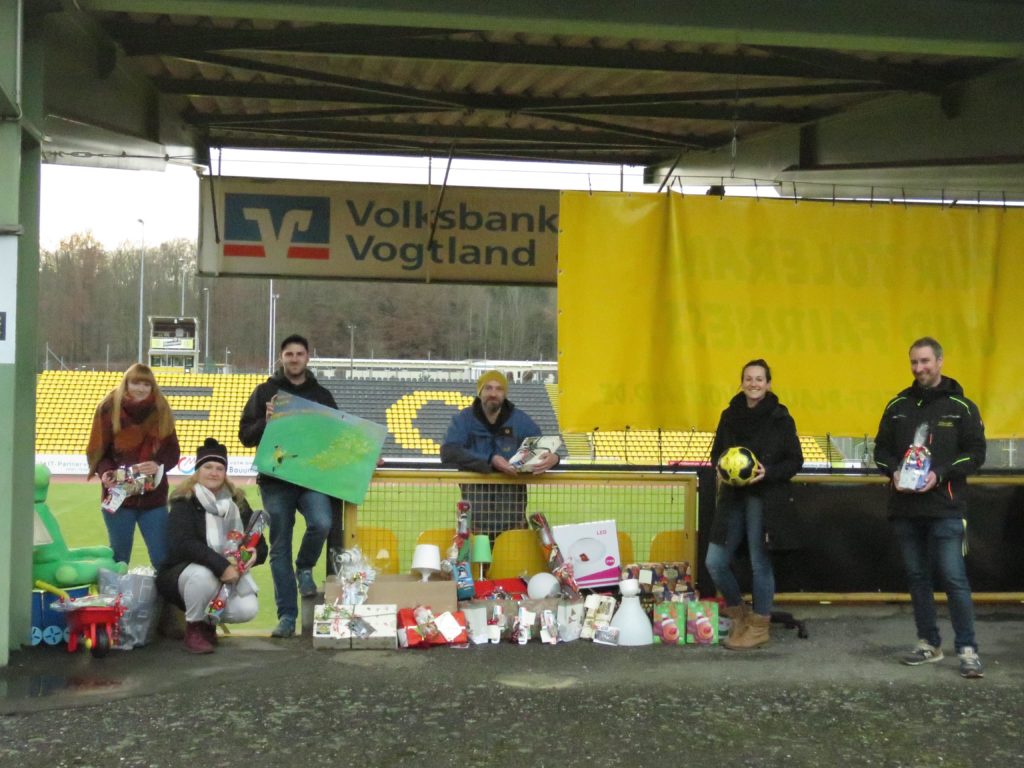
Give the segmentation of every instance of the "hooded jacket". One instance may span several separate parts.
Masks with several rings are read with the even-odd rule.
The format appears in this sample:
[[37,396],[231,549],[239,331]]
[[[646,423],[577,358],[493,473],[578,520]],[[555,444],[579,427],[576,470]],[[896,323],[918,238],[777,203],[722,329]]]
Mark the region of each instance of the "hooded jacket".
[[983,423],[978,407],[965,397],[961,385],[953,379],[943,376],[936,387],[929,389],[916,383],[902,391],[888,403],[883,413],[875,440],[874,460],[879,470],[891,478],[914,439],[915,432],[922,423],[928,426],[927,446],[931,453],[931,469],[935,472],[938,482],[928,493],[898,493],[892,486],[888,507],[889,517],[962,517],[966,510],[966,477],[977,472],[985,461],[986,443]]
[[[284,391],[331,408],[337,409],[336,403],[330,392],[318,383],[312,371],[306,369],[304,382],[299,385],[292,384],[279,367],[275,374],[254,389],[244,408],[240,421],[238,437],[242,445],[249,447],[257,447],[262,437],[266,426],[266,406],[279,391]],[[267,475],[259,474],[258,483],[271,482],[285,482]]]

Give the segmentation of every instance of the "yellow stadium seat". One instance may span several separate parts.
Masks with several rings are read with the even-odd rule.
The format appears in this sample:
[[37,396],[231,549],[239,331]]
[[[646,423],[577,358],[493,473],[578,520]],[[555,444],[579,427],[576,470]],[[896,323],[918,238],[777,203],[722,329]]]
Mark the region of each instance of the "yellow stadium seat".
[[630,564],[635,562],[634,548],[630,534],[618,530],[617,535],[619,548],[620,564]]
[[682,530],[669,530],[659,532],[652,538],[649,559],[653,562],[675,562],[683,560],[687,538],[686,532]]
[[356,542],[369,562],[380,572],[395,574],[399,573],[399,557],[398,540],[396,534],[388,528],[365,526],[358,526],[356,534]]
[[540,545],[536,533],[530,530],[513,529],[505,531],[499,534],[494,542],[491,565],[487,576],[491,579],[501,579],[518,577],[525,573],[528,577],[543,571],[547,571],[547,566],[543,550]]
[[416,545],[427,544],[433,544],[438,546],[441,552],[442,559],[444,558],[447,550],[450,546],[455,535],[455,528],[441,528],[421,531],[416,540]]

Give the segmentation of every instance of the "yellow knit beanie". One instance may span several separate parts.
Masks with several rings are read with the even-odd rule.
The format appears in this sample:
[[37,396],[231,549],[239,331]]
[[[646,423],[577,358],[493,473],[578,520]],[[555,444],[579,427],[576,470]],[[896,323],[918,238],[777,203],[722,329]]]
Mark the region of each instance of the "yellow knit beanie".
[[499,371],[495,370],[488,370],[481,374],[477,381],[477,393],[479,397],[484,387],[490,381],[497,381],[507,394],[508,388],[508,382],[506,376]]

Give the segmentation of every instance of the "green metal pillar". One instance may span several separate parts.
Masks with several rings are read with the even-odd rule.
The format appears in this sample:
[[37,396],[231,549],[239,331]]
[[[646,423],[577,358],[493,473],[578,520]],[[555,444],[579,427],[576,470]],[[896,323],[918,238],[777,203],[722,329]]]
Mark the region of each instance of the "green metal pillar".
[[[8,664],[10,652],[29,642],[33,519],[33,476],[35,420],[35,352],[38,275],[40,152],[37,132],[25,129],[27,124],[39,124],[42,101],[41,61],[24,55],[22,47],[22,0],[0,0],[0,314],[0,476],[0,667]],[[33,61],[28,76],[23,70],[25,60]]]

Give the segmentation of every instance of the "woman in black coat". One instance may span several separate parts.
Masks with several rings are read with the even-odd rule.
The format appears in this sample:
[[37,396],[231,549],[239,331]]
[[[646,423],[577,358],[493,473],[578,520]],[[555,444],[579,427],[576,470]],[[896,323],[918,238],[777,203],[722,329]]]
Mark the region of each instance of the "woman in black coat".
[[[715,512],[705,564],[727,605],[723,611],[733,622],[725,647],[734,650],[750,649],[767,643],[774,592],[774,577],[768,543],[787,522],[784,516],[788,495],[787,483],[802,467],[803,457],[793,418],[771,390],[771,371],[763,358],[746,363],[741,372],[741,390],[722,413],[711,452],[711,461],[715,466],[730,447],[742,446],[751,450],[758,461],[752,478],[746,486],[735,486],[719,483]],[[753,575],[753,611],[744,604],[739,585],[731,567],[734,555],[746,537]]]
[[[231,538],[241,534],[254,514],[241,490],[235,488],[227,478],[227,453],[225,447],[210,437],[198,450],[194,474],[171,493],[168,523],[168,557],[157,573],[157,587],[164,599],[177,605],[186,612],[185,649],[193,653],[211,653],[216,643],[216,627],[208,618],[208,607],[223,585],[231,585],[230,595],[218,620],[224,623],[243,623],[255,617],[258,609],[257,590],[250,574],[241,572],[224,554],[230,547]],[[256,547],[255,558],[248,567],[265,562],[267,555],[267,545],[262,537]]]

